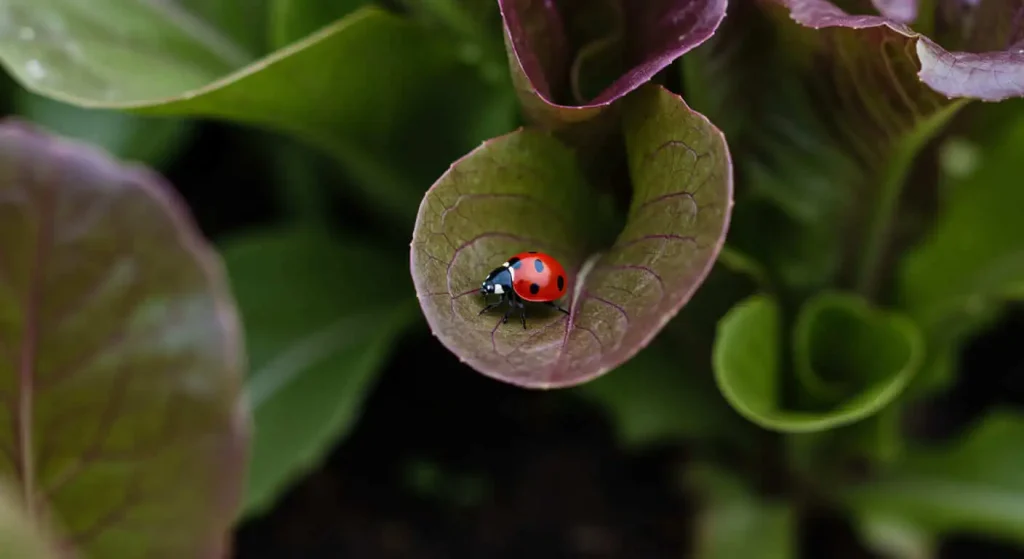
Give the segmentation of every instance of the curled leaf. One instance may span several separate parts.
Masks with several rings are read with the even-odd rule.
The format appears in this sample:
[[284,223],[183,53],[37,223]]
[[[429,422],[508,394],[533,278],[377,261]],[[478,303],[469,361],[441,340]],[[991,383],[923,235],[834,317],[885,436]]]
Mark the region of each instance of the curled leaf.
[[[807,303],[798,316],[793,349],[795,374],[789,375],[789,365],[784,362],[782,317],[777,303],[767,296],[757,295],[736,306],[721,320],[713,356],[716,378],[725,397],[740,414],[767,428],[787,432],[813,432],[851,424],[875,413],[893,401],[907,385],[920,366],[923,355],[923,340],[915,325],[904,317],[869,307],[861,299],[846,295],[825,293]],[[792,380],[798,381],[794,392],[782,387]]]
[[[506,44],[514,83],[527,116],[539,124],[554,128],[591,119],[616,100],[635,90],[675,60],[712,36],[726,14],[726,0],[658,0],[627,7],[616,2],[563,2],[520,0],[499,0],[505,31]],[[573,67],[586,62],[595,72],[615,77],[593,97],[579,93],[578,75],[573,76]],[[603,10],[607,15],[602,21],[592,22]]]
[[948,51],[931,39],[913,30],[908,26],[887,17],[867,15],[850,15],[828,0],[770,0],[787,6],[793,19],[799,24],[816,29],[837,27],[861,30],[879,30],[907,42],[916,53],[919,65],[918,77],[934,90],[950,98],[969,98],[990,101],[1000,101],[1008,98],[1024,96],[1024,45],[1011,43],[1005,49],[982,52],[970,52]]
[[[599,218],[598,203],[582,177],[572,152],[551,135],[527,128],[490,141],[457,162],[425,195],[414,229],[411,256],[413,278],[423,311],[436,336],[451,350],[483,374],[527,387],[562,387],[590,380],[626,361],[649,342],[703,282],[721,248],[731,212],[732,174],[727,146],[721,133],[680,99],[657,85],[631,95],[625,102],[625,133],[633,198],[626,224],[611,247],[601,249],[601,238],[610,226]],[[499,315],[478,315],[485,304],[478,290],[485,275],[512,255],[525,250],[545,251],[561,261],[568,273],[567,295],[561,304],[572,312],[568,317],[556,311],[530,310],[532,327],[525,330],[513,321],[502,325]]]
[[16,121],[0,125],[0,401],[11,414],[0,414],[0,472],[18,480],[29,515],[53,517],[68,544],[93,557],[221,558],[241,497],[248,447],[248,412],[242,400],[240,327],[220,263],[169,186],[145,168],[123,166],[94,148],[56,139]]

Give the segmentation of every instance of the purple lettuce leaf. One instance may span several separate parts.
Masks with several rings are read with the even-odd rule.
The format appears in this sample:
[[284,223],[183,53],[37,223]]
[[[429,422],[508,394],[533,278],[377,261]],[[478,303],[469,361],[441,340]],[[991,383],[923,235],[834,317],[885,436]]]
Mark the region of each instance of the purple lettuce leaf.
[[918,11],[918,0],[872,0],[872,3],[881,15],[899,23],[908,24],[912,24],[917,17]]
[[[680,97],[652,84],[624,99],[624,133],[633,198],[624,228],[618,229],[601,219],[601,203],[583,177],[572,150],[546,132],[526,128],[487,142],[454,164],[427,193],[419,210],[411,250],[411,269],[420,304],[430,326],[442,343],[479,372],[512,384],[535,388],[565,387],[593,379],[633,357],[683,307],[704,280],[722,246],[732,210],[732,165],[723,135],[701,115],[690,110]],[[567,272],[567,294],[558,302],[572,313],[568,316],[540,305],[527,307],[528,329],[522,328],[515,314],[503,325],[500,313],[479,315],[485,304],[479,290],[485,275],[515,253],[529,250],[545,251],[561,261]]]
[[919,63],[918,77],[934,90],[950,98],[965,98],[989,101],[997,101],[1024,96],[1024,45],[1020,42],[1009,43],[1004,49],[978,52],[947,51],[932,39],[891,18],[869,15],[850,15],[827,0],[768,0],[776,2],[788,8],[794,21],[807,27],[818,29],[838,27],[863,30],[876,28],[883,29],[892,35],[892,39],[910,43],[915,50]]
[[183,204],[162,178],[142,167],[123,165],[95,148],[55,137],[30,125],[11,119],[0,124],[0,401],[9,413],[0,414],[0,473],[17,481],[29,517],[52,519],[64,544],[90,557],[223,558],[241,497],[248,449],[249,418],[242,396],[242,345],[237,315],[220,261],[197,230]]
[[46,519],[29,518],[17,489],[7,478],[1,478],[0,483],[0,552],[3,556],[21,559],[72,559],[59,548],[55,532]]
[[[615,101],[638,88],[675,60],[712,36],[726,14],[726,0],[650,0],[628,8],[616,2],[594,2],[542,0],[499,0],[512,77],[527,118],[542,126],[555,128],[592,119]],[[592,74],[617,76],[594,96],[582,94],[580,68],[585,65]]]
[[[719,74],[732,91],[705,87],[704,103],[696,103],[714,122],[731,109],[731,103],[707,103],[708,99],[742,100],[755,87],[759,93],[745,116],[756,127],[734,122],[729,137],[735,152],[743,154],[741,172],[744,176],[746,219],[738,219],[730,242],[778,272],[792,289],[814,291],[830,285],[853,290],[871,298],[890,279],[892,254],[915,238],[927,220],[928,202],[913,199],[911,173],[921,150],[969,100],[951,100],[921,81],[913,38],[893,30],[907,28],[878,16],[843,16],[853,28],[843,26],[814,29],[793,22],[783,5],[768,1],[765,12],[723,27],[715,38],[715,50],[700,49],[683,64],[693,67],[689,60],[708,59],[689,74],[708,80]],[[749,73],[749,61],[730,55],[728,35],[733,32],[741,34],[751,28],[766,39],[760,48],[770,53],[758,58],[762,67],[768,61],[777,74],[767,81],[760,72]],[[765,227],[772,229],[779,242],[765,244],[761,239]]]

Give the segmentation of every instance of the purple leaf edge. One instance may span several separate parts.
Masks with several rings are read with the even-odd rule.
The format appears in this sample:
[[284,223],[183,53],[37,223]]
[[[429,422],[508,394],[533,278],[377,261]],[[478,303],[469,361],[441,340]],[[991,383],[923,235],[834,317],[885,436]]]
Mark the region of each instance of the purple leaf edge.
[[967,98],[990,102],[997,102],[1016,97],[1024,97],[1024,45],[1014,45],[1005,50],[977,53],[957,51],[948,51],[929,38],[890,18],[876,15],[850,15],[827,0],[766,0],[785,7],[794,21],[802,26],[814,29],[837,27],[853,29],[863,29],[883,26],[910,39],[917,39],[916,49],[920,63],[919,79],[934,90],[950,99],[957,98]]
[[[565,105],[554,102],[537,87],[537,83],[547,83],[547,79],[535,56],[522,52],[530,48],[525,42],[526,34],[513,3],[517,0],[498,0],[505,36],[519,72],[525,76],[529,92],[549,107],[564,111],[580,112],[607,107],[646,83],[657,74],[676,60],[705,42],[713,36],[726,16],[728,0],[690,0],[694,2],[707,2],[706,10],[713,11],[712,20],[705,22],[704,27],[689,30],[675,47],[649,56],[642,62],[635,65],[611,84],[590,102],[578,105]],[[553,13],[553,17],[560,17],[549,0],[542,0],[543,8]],[[525,38],[520,40],[515,37]]]

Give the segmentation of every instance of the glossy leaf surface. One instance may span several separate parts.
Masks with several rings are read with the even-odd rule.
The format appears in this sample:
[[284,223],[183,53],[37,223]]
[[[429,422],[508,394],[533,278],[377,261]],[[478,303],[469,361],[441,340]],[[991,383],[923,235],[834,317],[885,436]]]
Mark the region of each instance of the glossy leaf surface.
[[[439,161],[450,161],[492,131],[509,129],[502,121],[491,129],[493,106],[503,112],[506,98],[478,84],[471,68],[461,63],[450,41],[413,22],[375,7],[366,7],[258,60],[224,53],[214,47],[227,39],[204,31],[152,7],[165,3],[104,0],[114,17],[95,20],[103,5],[77,9],[74,3],[46,0],[46,6],[29,8],[19,0],[1,0],[0,9],[9,40],[0,43],[0,59],[18,81],[31,91],[81,106],[132,110],[148,114],[224,119],[291,134],[336,156],[356,183],[385,211],[411,220],[427,180],[444,170]],[[424,130],[436,135],[436,130],[453,130],[453,134],[423,142]],[[392,153],[404,153],[401,166],[393,164]],[[138,36],[124,34],[123,28],[136,29]],[[448,84],[443,91],[434,86]]]

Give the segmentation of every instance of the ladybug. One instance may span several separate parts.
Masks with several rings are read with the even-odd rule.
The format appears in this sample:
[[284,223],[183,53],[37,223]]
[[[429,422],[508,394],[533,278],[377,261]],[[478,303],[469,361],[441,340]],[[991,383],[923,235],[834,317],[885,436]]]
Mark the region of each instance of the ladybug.
[[552,256],[534,251],[530,251],[517,254],[489,273],[481,284],[481,291],[486,301],[487,295],[496,294],[500,296],[498,302],[487,304],[479,315],[504,303],[509,303],[501,323],[506,323],[513,308],[519,308],[523,329],[527,328],[525,318],[526,313],[525,302],[542,303],[557,309],[568,315],[569,311],[554,303],[566,293],[567,280],[563,266]]

